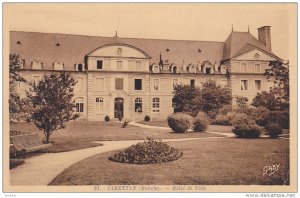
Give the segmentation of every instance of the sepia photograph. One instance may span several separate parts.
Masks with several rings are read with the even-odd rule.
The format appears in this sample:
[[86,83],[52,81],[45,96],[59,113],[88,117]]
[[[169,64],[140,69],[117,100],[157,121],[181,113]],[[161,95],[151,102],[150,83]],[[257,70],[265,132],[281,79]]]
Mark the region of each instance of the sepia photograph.
[[10,3],[6,2],[2,4],[3,10],[3,153],[3,192],[205,192],[238,192],[253,193],[282,192],[287,197],[295,197],[297,190],[297,53],[297,3],[291,3]]

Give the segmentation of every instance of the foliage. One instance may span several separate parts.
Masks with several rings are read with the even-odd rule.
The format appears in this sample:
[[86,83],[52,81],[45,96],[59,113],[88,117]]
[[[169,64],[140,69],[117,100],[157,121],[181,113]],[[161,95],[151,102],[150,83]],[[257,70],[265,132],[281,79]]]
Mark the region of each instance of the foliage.
[[235,98],[235,102],[237,106],[237,108],[247,108],[248,106],[248,98],[243,96],[236,96]]
[[223,107],[219,109],[218,114],[219,115],[226,115],[228,113],[233,111],[232,105],[224,105]]
[[105,119],[106,122],[110,121],[110,118],[107,114],[104,119]]
[[144,121],[148,121],[146,122],[150,121],[150,116],[146,115],[144,119]]
[[258,107],[257,107],[253,109],[251,115],[250,113],[250,118],[254,120],[255,120],[256,124],[260,125],[258,126],[262,126],[266,125],[266,118],[270,111],[265,107],[261,106],[260,106]]
[[250,125],[255,124],[255,121],[251,119],[250,119],[248,115],[243,113],[237,113],[231,121],[231,124],[234,125],[243,125],[241,124]]
[[133,145],[126,149],[116,153],[110,156],[109,159],[110,160],[123,163],[138,164],[148,164],[159,163],[177,160],[179,158],[183,155],[183,153],[175,148],[171,147],[165,143],[161,141],[154,140],[150,138],[149,137],[146,141]]
[[265,127],[266,130],[268,135],[272,138],[277,138],[281,133],[282,135],[282,129],[278,123],[268,123]]
[[270,111],[266,117],[266,121],[267,125],[269,123],[275,123],[280,124],[278,125],[284,129],[288,129],[289,127],[289,111],[285,110],[286,111]]
[[69,74],[65,73],[58,74],[44,75],[44,77],[39,83],[35,84],[36,83],[31,84],[30,92],[27,92],[27,96],[29,97],[31,102],[33,106],[33,109],[29,119],[26,121],[33,122],[36,126],[36,127],[43,131],[46,138],[46,141],[48,144],[50,135],[56,130],[61,128],[65,128],[65,123],[71,120],[74,120],[80,116],[75,113],[75,106],[73,102],[74,93],[73,92],[73,86],[77,83]]
[[16,90],[17,83],[26,83],[26,80],[20,75],[21,65],[22,60],[21,60],[19,55],[14,54],[10,54],[9,57],[9,118],[11,125],[15,122],[20,120],[26,116],[26,101],[25,99],[21,99],[19,95]]
[[220,114],[218,115],[217,115],[216,119],[212,121],[211,125],[212,124],[217,125],[229,126],[233,124],[231,122],[234,117],[235,117],[236,113],[237,112],[229,112],[225,115]]
[[240,125],[235,125],[232,130],[235,135],[240,138],[259,138],[263,130],[263,128],[255,124],[249,125],[244,124]]
[[190,122],[192,119],[192,117],[190,115],[182,113],[175,113],[168,116],[167,121],[170,128],[175,132],[180,133],[184,133],[189,129],[191,125]]
[[210,121],[207,115],[203,112],[199,112],[195,118],[193,120],[193,130],[197,132],[200,132],[205,131],[210,123]]
[[280,100],[276,97],[274,93],[263,91],[261,93],[257,93],[257,94],[254,98],[251,105],[255,107],[263,106],[271,111],[278,110],[281,108]]

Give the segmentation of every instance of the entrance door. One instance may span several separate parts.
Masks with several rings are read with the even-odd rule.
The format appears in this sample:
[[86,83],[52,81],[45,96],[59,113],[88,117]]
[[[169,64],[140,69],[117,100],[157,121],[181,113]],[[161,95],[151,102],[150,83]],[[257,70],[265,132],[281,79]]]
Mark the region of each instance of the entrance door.
[[115,118],[119,118],[119,119],[123,118],[124,101],[124,99],[122,98],[115,98],[114,105],[114,116]]

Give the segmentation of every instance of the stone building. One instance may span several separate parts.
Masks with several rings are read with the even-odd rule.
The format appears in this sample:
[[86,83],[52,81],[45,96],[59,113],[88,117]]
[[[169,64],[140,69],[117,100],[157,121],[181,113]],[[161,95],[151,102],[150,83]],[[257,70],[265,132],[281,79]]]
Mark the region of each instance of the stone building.
[[[233,96],[247,96],[250,102],[257,93],[264,90],[268,91],[270,86],[263,74],[270,61],[283,61],[271,51],[271,39],[270,26],[265,26],[258,29],[258,40],[248,32],[240,32],[232,31],[225,42],[180,40],[121,38],[116,35],[112,37],[85,36],[65,34],[10,31],[10,53],[19,54],[23,61],[21,75],[29,81],[39,81],[44,74],[64,71],[70,73],[78,82],[75,88],[75,97],[76,109],[81,115],[81,119],[92,121],[103,121],[106,114],[111,118],[123,117],[135,120],[143,120],[147,114],[153,119],[164,119],[173,112],[172,93],[174,86],[181,84],[189,84],[193,86],[201,86],[201,82],[211,79],[216,81],[220,85],[230,87]],[[21,96],[25,96],[26,84],[18,84],[18,90]]]

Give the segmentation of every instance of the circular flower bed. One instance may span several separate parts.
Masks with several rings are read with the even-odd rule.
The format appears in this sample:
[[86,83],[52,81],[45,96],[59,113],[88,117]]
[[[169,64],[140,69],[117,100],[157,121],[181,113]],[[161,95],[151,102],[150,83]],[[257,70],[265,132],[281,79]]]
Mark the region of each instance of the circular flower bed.
[[138,164],[148,164],[159,163],[177,160],[179,158],[183,155],[183,153],[175,148],[168,145],[166,143],[148,138],[145,142],[139,143],[138,143],[127,148],[114,154],[109,157],[109,160],[123,163]]

